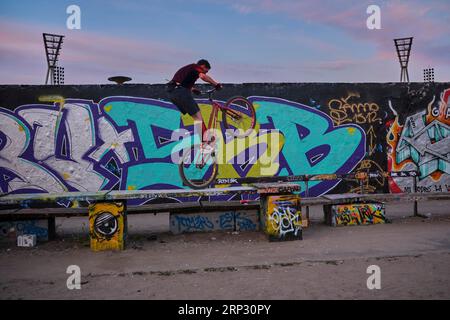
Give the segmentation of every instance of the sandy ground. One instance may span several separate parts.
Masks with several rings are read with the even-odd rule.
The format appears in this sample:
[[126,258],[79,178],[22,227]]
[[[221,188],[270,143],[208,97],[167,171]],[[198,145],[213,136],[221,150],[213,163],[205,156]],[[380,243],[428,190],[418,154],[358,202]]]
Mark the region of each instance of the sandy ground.
[[[436,201],[419,204],[420,213],[431,213],[430,219],[409,217],[413,205],[409,203],[389,205],[386,210],[391,223],[380,225],[332,228],[321,223],[322,215],[320,208],[312,208],[311,215],[313,222],[310,228],[304,229],[304,241],[268,242],[261,232],[234,233],[224,232],[173,235],[168,232],[168,214],[129,216],[129,239],[127,250],[119,252],[92,252],[89,247],[86,218],[57,219],[59,240],[40,244],[35,248],[19,248],[5,241],[0,242],[0,299],[245,299],[450,299],[450,201]],[[78,265],[81,270],[81,290],[69,290],[66,285],[68,275],[65,271],[69,265]],[[367,269],[369,265],[378,265],[381,271],[381,290],[368,290],[366,283],[369,276]]]

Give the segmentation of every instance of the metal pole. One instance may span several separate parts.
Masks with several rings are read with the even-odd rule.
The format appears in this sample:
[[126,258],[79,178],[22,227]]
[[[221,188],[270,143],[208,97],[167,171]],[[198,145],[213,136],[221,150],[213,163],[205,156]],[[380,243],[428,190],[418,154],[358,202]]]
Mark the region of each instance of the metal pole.
[[[305,196],[308,197],[309,197],[309,190],[308,181],[306,178],[305,183]],[[306,218],[308,226],[309,226],[310,222],[309,211],[309,205],[307,205],[306,208]]]
[[[414,216],[419,216],[418,211],[418,202],[416,198],[415,197],[414,204]],[[417,176],[416,174],[413,178],[413,187],[414,193],[417,193]]]

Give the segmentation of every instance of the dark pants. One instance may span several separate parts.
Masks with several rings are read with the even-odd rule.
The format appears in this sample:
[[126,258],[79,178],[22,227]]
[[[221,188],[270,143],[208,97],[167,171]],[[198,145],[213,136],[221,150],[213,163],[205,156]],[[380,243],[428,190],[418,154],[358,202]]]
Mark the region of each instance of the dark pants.
[[172,103],[174,103],[183,114],[187,113],[192,116],[199,112],[200,110],[198,105],[195,101],[190,90],[184,87],[180,86],[176,86],[168,85],[167,93],[168,97]]

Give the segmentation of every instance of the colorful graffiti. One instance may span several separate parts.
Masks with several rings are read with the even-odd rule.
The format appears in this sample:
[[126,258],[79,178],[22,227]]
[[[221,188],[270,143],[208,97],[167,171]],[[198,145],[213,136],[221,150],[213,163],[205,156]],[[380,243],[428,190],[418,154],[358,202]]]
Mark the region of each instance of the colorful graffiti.
[[[283,149],[280,155],[280,167],[276,175],[339,173],[350,173],[365,156],[365,132],[356,124],[346,124],[334,127],[332,120],[327,114],[307,106],[276,98],[249,97],[255,106],[258,120],[261,129],[277,129],[283,134],[285,141]],[[309,184],[309,196],[316,196],[327,193],[335,187],[340,181],[315,181]],[[302,190],[305,190],[305,185],[301,184]]]
[[350,102],[349,100],[352,98],[360,98],[360,93],[350,93],[346,98],[332,99],[328,102],[329,111],[332,118],[335,124],[338,125],[346,123],[369,124],[382,124],[382,119],[379,114],[380,108],[377,103],[371,102]]
[[300,209],[300,197],[296,195],[280,195],[278,196],[268,196],[263,209],[264,213],[263,222],[265,232],[271,240],[288,239],[302,239],[302,219]]
[[[89,100],[75,99],[65,99],[52,105],[38,104],[20,106],[12,111],[0,107],[0,187],[2,193],[51,193],[71,191],[125,190],[177,188],[184,188],[176,164],[171,161],[171,154],[182,141],[173,138],[182,130],[194,131],[190,116],[181,116],[175,106],[162,100],[130,97],[109,97],[101,100],[98,104]],[[359,164],[366,154],[366,135],[359,125],[350,123],[335,125],[326,113],[302,104],[278,98],[249,96],[257,111],[257,133],[241,140],[225,136],[223,143],[236,151],[226,154],[227,163],[219,166],[219,178],[235,178],[242,177],[326,173],[349,173]],[[309,196],[317,196],[331,191],[341,180],[329,181],[313,181],[309,187]],[[258,149],[258,158],[240,163],[231,158],[249,154],[252,149]],[[203,115],[207,122],[211,109],[207,100],[198,100]],[[275,134],[279,143],[271,143]]]
[[93,251],[116,250],[123,250],[125,246],[127,231],[127,219],[125,211],[125,205],[122,203],[97,203],[89,206],[90,238],[91,239],[90,246]]
[[379,164],[372,160],[362,160],[355,170],[357,173],[361,173],[363,174],[367,172],[377,172],[380,174],[376,177],[371,177],[371,179],[365,179],[363,185],[361,185],[358,179],[349,179],[349,185],[353,187],[348,191],[351,193],[357,193],[361,194],[368,193],[372,193],[376,192],[377,188],[385,186],[386,177],[385,179],[386,174],[382,167]]
[[[441,93],[439,100],[434,96],[428,105],[427,109],[418,112],[407,117],[403,125],[401,126],[398,113],[390,103],[391,110],[395,113],[395,120],[388,123],[389,129],[387,136],[388,152],[388,171],[411,171],[416,170],[420,173],[417,183],[417,192],[450,192],[450,88]],[[411,178],[389,178],[389,185],[391,193],[408,192],[413,192],[412,187]]]
[[383,204],[354,204],[350,205],[335,205],[331,207],[331,225],[334,226],[361,225],[385,223],[385,210]]
[[256,211],[253,217],[247,213],[235,212],[234,216],[235,224],[235,230],[238,231],[254,231],[259,229],[259,225],[258,218],[259,216]]
[[[170,224],[173,225],[179,230],[173,233],[189,232],[210,231],[214,230],[215,225],[208,216],[196,215],[189,216],[179,215],[174,215],[174,221]],[[231,229],[231,225],[227,228],[226,226],[222,226],[223,229]]]
[[258,214],[256,210],[251,210],[247,211],[231,211],[223,213],[224,212],[213,212],[194,214],[170,214],[170,228],[172,233],[176,234],[190,232],[228,231],[254,231],[258,230]]
[[[383,147],[384,143],[380,138],[385,135],[379,133],[381,126],[388,114],[382,111],[378,103],[366,99],[362,99],[360,92],[349,92],[346,97],[335,98],[328,101],[328,111],[333,121],[334,125],[340,125],[346,123],[355,123],[361,126],[366,133],[367,138],[366,141],[366,157],[358,166],[355,170],[356,172],[369,170],[383,172],[384,170],[384,159],[379,157],[384,151]],[[373,180],[367,180],[362,187],[357,180],[348,182],[349,188],[346,192],[355,193],[369,193],[378,192],[383,189],[385,183],[384,178]]]
[[27,220],[25,221],[16,221],[0,222],[0,238],[12,238],[16,239],[17,236],[25,234],[32,234],[36,235],[38,240],[47,241],[49,236],[48,229],[48,220]]

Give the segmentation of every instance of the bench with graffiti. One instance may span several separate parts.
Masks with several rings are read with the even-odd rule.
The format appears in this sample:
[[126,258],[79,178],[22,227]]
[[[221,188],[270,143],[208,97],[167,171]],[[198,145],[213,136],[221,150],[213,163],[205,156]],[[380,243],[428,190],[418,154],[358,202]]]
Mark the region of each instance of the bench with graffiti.
[[[92,250],[124,249],[127,232],[127,214],[170,212],[170,226],[173,233],[198,231],[230,230],[234,231],[261,230],[265,232],[271,240],[301,239],[301,216],[299,208],[300,200],[298,193],[301,189],[297,183],[257,183],[247,186],[243,186],[194,190],[187,189],[110,191],[104,192],[72,192],[48,194],[16,194],[4,195],[0,197],[0,223],[5,221],[48,220],[48,239],[55,238],[55,217],[89,216],[91,246]],[[262,202],[254,201],[250,202],[240,201],[209,202],[208,198],[225,194],[256,194]],[[126,207],[129,200],[161,199],[161,203],[156,203]],[[285,224],[284,217],[280,211],[290,218],[291,229],[280,227]],[[271,212],[267,210],[259,210],[266,202],[269,198]],[[188,200],[183,202],[169,203],[163,202],[174,198]],[[283,197],[284,203],[274,203],[272,197]],[[277,210],[277,220],[272,219],[274,210]],[[260,211],[265,213],[268,218],[261,217]]]
[[[0,196],[0,221],[48,220],[48,238],[55,236],[55,217],[89,216],[90,226],[91,246],[94,250],[123,249],[126,237],[126,214],[133,214],[170,212],[170,228],[173,233],[222,230],[237,231],[263,230],[270,240],[302,239],[302,229],[309,225],[309,206],[324,206],[324,216],[327,223],[334,226],[385,223],[385,216],[383,202],[406,201],[414,203],[414,215],[418,217],[417,202],[424,200],[450,200],[450,194],[441,192],[429,193],[414,192],[410,193],[369,194],[364,193],[329,194],[308,198],[308,183],[320,180],[357,179],[363,189],[368,180],[381,176],[409,178],[416,181],[418,173],[414,171],[407,172],[360,172],[344,174],[296,175],[297,176],[220,179],[215,183],[224,187],[199,190],[182,189],[154,190],[118,190],[99,192],[71,192],[47,194],[13,194]],[[245,201],[208,201],[214,197],[226,194],[255,194],[259,200]],[[128,202],[136,199],[161,199],[153,203],[137,206],[127,206]],[[306,186],[305,197],[300,199],[300,181]],[[189,201],[166,203],[175,198]],[[302,208],[305,208],[306,215],[302,216]]]

